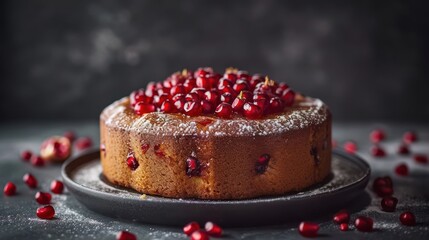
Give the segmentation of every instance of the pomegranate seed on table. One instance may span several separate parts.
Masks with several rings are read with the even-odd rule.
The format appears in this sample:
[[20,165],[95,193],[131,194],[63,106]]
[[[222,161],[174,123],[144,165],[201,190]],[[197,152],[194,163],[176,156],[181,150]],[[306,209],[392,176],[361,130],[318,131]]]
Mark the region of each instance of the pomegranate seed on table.
[[191,234],[191,240],[208,240],[209,238],[209,236],[206,232],[199,230],[196,231]]
[[116,240],[137,240],[137,237],[133,234],[127,231],[122,231],[118,232],[116,236]]
[[415,154],[413,157],[413,158],[415,161],[416,162],[422,164],[427,164],[428,162],[428,156],[423,154]]
[[55,180],[51,182],[50,188],[52,192],[56,194],[60,194],[62,193],[64,189],[64,185],[61,181],[57,180]]
[[55,214],[55,210],[54,209],[51,205],[46,205],[48,206],[39,207],[36,212],[36,214],[39,218],[44,219],[51,219],[53,218]]
[[352,141],[348,141],[344,143],[343,147],[346,152],[353,154],[355,154],[358,148],[356,143]]
[[77,139],[75,143],[75,147],[79,150],[83,150],[91,147],[92,146],[92,142],[91,138],[87,137],[82,137],[78,139]]
[[318,234],[319,228],[320,228],[318,224],[317,223],[307,222],[301,222],[298,229],[300,234],[305,237],[316,237]]
[[3,191],[6,196],[11,196],[16,194],[16,188],[15,184],[11,182],[7,182],[5,186],[4,187]]
[[340,230],[343,231],[348,231],[349,225],[348,227],[348,223],[341,223],[340,226]]
[[35,195],[35,200],[40,204],[49,204],[51,202],[52,196],[50,193],[44,192],[37,192]]
[[416,220],[414,214],[408,211],[401,213],[401,214],[399,218],[401,223],[406,226],[412,226],[416,225]]
[[407,144],[402,143],[398,148],[397,152],[399,153],[397,154],[406,155],[410,153],[410,152],[409,148]]
[[360,217],[357,217],[354,224],[356,228],[360,231],[365,232],[371,232],[373,229],[373,221],[371,218],[363,216],[358,216]]
[[23,151],[21,154],[21,158],[26,161],[29,161],[31,158],[33,154],[31,151],[27,150]]
[[26,184],[28,187],[32,188],[36,188],[38,184],[37,180],[32,174],[28,173],[23,176],[23,180]]
[[341,210],[335,214],[333,218],[333,221],[337,224],[348,223],[350,218],[350,215],[348,211],[346,210]]
[[221,237],[222,235],[222,229],[221,227],[217,225],[212,222],[207,222],[205,225],[205,230],[210,236],[217,237]]
[[394,197],[390,196],[386,196],[388,197],[384,197],[381,201],[381,206],[383,211],[388,212],[394,212],[396,208],[397,202],[398,204],[398,199]]
[[370,150],[370,151],[372,155],[372,156],[380,158],[381,157],[385,157],[386,155],[386,154],[385,150],[378,145],[373,145]]
[[31,163],[33,166],[40,167],[45,165],[45,161],[44,160],[41,156],[35,155],[33,155],[31,159]]
[[373,185],[373,189],[376,194],[381,197],[390,196],[393,194],[393,185],[392,180],[390,177],[386,176],[384,177],[379,177],[374,180]]
[[410,144],[417,141],[417,136],[415,132],[409,131],[407,132],[405,132],[403,136],[403,141],[408,144]]
[[200,227],[198,223],[196,222],[191,222],[189,223],[183,227],[183,232],[187,235],[189,236],[194,232],[200,229]]
[[404,163],[402,163],[400,164],[395,167],[395,173],[400,176],[407,176],[409,175],[409,171],[408,166]]
[[370,138],[371,142],[376,143],[378,143],[385,139],[385,135],[384,131],[380,129],[375,129],[377,130],[373,130],[370,134]]

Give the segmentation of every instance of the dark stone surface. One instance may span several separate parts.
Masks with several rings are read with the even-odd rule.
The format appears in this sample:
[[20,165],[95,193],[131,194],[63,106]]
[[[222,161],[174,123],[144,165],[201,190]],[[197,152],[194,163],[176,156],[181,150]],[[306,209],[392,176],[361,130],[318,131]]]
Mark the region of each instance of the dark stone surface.
[[[149,225],[106,217],[100,215],[90,211],[78,203],[74,197],[67,191],[63,195],[53,195],[53,205],[57,212],[55,219],[50,221],[37,219],[35,212],[38,205],[34,200],[35,190],[29,190],[22,181],[22,176],[27,172],[32,172],[39,180],[40,186],[38,190],[48,191],[51,179],[60,178],[60,165],[50,165],[43,168],[35,168],[20,160],[18,156],[21,150],[28,149],[36,151],[43,138],[56,134],[62,134],[65,130],[74,129],[81,136],[91,136],[97,143],[99,132],[96,122],[82,123],[58,123],[26,124],[8,124],[0,125],[0,184],[2,188],[7,181],[12,181],[16,183],[18,190],[18,195],[12,197],[0,196],[0,239],[113,239],[118,231],[126,229],[134,233],[141,239],[187,239],[180,228]],[[376,197],[368,186],[365,196],[360,197],[346,207],[352,212],[352,221],[359,215],[369,216],[373,218],[375,230],[370,233],[359,232],[351,225],[351,230],[342,233],[336,225],[332,223],[331,214],[325,214],[321,216],[306,220],[320,223],[320,234],[325,239],[429,239],[429,165],[423,165],[415,163],[410,156],[399,156],[395,153],[403,132],[410,129],[414,129],[418,132],[420,140],[411,146],[411,152],[429,154],[429,126],[381,124],[335,124],[334,129],[334,137],[340,145],[346,140],[353,139],[358,143],[359,153],[372,167],[372,178],[387,175],[393,176],[394,194],[399,200],[396,212],[387,213],[380,210],[380,198]],[[298,222],[281,225],[247,228],[224,228],[225,236],[221,239],[303,239],[297,232]],[[381,145],[387,150],[388,156],[382,159],[374,159],[368,155],[369,147],[368,134],[375,127],[381,127],[385,129],[388,137]],[[416,215],[418,225],[412,227],[406,227],[401,225],[398,218],[401,212],[410,210]],[[410,177],[400,177],[393,175],[393,169],[399,162],[406,162],[410,168]]]
[[169,74],[185,67],[212,66],[219,70],[232,66],[268,74],[274,79],[287,82],[296,89],[308,95],[320,98],[329,104],[337,120],[387,119],[391,121],[429,121],[429,113],[426,98],[429,87],[427,64],[429,60],[429,21],[427,17],[428,1],[356,1],[352,2],[336,1],[193,1],[189,0],[177,1],[154,0],[150,1],[103,1],[7,0],[1,2],[1,44],[0,103],[1,121],[24,120],[29,116],[33,119],[96,119],[103,108],[115,100],[151,81],[163,79]]

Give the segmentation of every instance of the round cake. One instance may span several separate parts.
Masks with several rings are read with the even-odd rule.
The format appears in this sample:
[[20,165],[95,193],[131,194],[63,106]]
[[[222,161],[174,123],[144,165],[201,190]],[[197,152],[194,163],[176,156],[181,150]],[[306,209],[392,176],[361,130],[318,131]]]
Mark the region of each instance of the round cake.
[[122,98],[104,109],[100,116],[101,144],[101,162],[104,176],[111,182],[117,185],[130,188],[145,194],[175,198],[218,199],[244,199],[266,196],[277,196],[299,191],[321,182],[328,177],[331,171],[331,113],[322,101],[296,93],[287,85],[258,74],[252,75],[246,72],[231,68],[227,69],[223,75],[215,72],[210,68],[199,68],[194,72],[186,70],[174,73],[166,79],[157,83],[151,82],[145,88],[134,91],[127,97]]

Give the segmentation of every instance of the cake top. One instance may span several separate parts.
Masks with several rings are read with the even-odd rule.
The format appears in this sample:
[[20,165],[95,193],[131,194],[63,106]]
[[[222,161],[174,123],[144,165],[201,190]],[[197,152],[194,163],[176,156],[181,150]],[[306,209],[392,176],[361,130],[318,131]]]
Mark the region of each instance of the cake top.
[[132,92],[129,97],[130,101],[130,106],[134,111],[135,114],[140,116],[152,112],[160,112],[172,114],[184,114],[191,117],[202,116],[210,116],[228,119],[241,116],[250,119],[260,119],[268,115],[277,114],[294,105],[295,99],[300,97],[285,83],[279,83],[265,75],[256,74],[252,75],[247,72],[233,68],[226,69],[223,75],[213,71],[213,68],[198,68],[195,72],[185,69],[180,72],[176,72],[172,74],[163,81],[159,82],[150,82],[145,89],[140,89]]

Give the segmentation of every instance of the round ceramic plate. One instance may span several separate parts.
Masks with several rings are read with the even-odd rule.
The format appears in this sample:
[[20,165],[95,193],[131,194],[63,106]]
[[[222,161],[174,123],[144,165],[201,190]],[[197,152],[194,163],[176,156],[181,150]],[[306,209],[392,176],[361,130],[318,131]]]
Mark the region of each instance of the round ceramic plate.
[[298,220],[322,213],[331,210],[338,209],[355,198],[364,191],[369,179],[370,171],[369,165],[357,156],[348,154],[334,149],[332,161],[332,175],[324,182],[307,190],[282,196],[258,198],[243,200],[218,200],[176,199],[145,195],[132,190],[113,185],[106,180],[102,174],[102,170],[99,159],[99,151],[89,152],[68,161],[63,165],[62,176],[69,191],[84,205],[89,209],[104,215],[152,224],[173,225],[182,226],[191,221],[205,222],[212,221],[224,226],[244,226],[279,223]]

